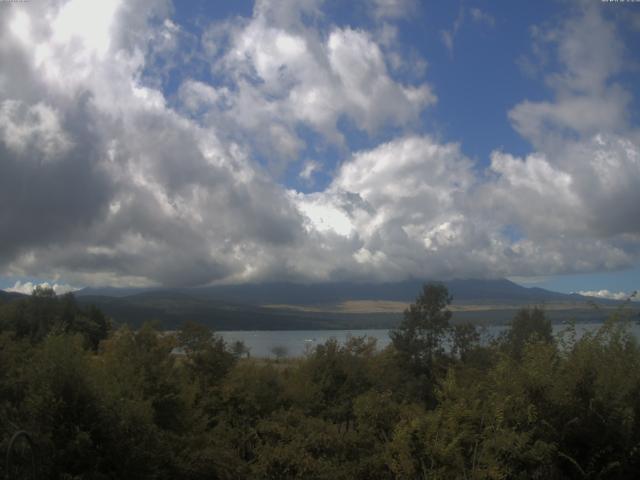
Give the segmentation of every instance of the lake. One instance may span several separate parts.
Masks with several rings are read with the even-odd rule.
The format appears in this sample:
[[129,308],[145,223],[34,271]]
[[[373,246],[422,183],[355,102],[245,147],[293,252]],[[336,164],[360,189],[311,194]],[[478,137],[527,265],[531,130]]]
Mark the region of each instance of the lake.
[[[275,347],[284,347],[287,356],[293,357],[302,356],[309,350],[333,337],[343,344],[349,337],[358,336],[366,336],[375,338],[380,349],[390,344],[389,329],[370,329],[366,330],[297,330],[275,331],[226,331],[216,332],[227,342],[242,341],[250,350],[251,357],[275,357],[271,350]],[[482,342],[488,342],[491,338],[495,338],[503,331],[509,327],[506,326],[488,326],[480,328]],[[579,337],[586,332],[595,330],[600,327],[602,323],[576,323],[576,332]],[[635,336],[640,339],[640,325],[633,323],[631,329]],[[554,324],[553,329],[556,335],[567,327],[563,324]]]

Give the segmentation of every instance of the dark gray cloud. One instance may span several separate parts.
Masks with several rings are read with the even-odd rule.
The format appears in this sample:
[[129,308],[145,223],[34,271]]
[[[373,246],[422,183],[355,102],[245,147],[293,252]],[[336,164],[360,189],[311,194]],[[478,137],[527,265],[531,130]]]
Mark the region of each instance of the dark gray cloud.
[[[52,242],[63,242],[75,236],[79,229],[88,228],[103,218],[114,189],[112,180],[100,166],[102,140],[90,115],[90,97],[86,95],[78,97],[65,111],[60,121],[60,127],[66,134],[69,147],[57,152],[53,141],[42,142],[43,132],[30,134],[18,152],[7,147],[7,142],[0,143],[0,202],[3,206],[0,217],[0,251],[5,265],[19,250]],[[9,121],[20,122],[39,121],[26,112],[28,106],[18,102]]]

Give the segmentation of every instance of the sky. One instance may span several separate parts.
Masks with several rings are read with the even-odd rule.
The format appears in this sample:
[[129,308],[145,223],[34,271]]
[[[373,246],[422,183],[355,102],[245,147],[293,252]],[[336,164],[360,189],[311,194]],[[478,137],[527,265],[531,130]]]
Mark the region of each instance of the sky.
[[640,288],[640,3],[592,0],[523,2],[376,0],[266,0],[229,2],[149,0],[30,0],[22,2],[0,1],[0,288],[26,291],[44,281],[61,291],[86,286],[182,286],[271,281],[314,282],[507,277],[522,284],[615,298]]

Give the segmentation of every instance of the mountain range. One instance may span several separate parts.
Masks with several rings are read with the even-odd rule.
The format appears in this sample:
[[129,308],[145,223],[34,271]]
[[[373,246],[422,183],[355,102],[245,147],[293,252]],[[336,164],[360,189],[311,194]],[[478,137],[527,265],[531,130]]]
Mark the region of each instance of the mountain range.
[[[352,283],[348,282],[317,284],[273,283],[212,286],[195,288],[136,289],[132,288],[85,288],[75,293],[80,303],[94,303],[118,321],[136,324],[142,320],[155,319],[168,328],[176,327],[186,319],[198,321],[220,330],[265,329],[386,328],[396,325],[401,318],[404,307],[414,301],[426,280],[409,280],[395,283]],[[454,318],[485,323],[503,323],[509,320],[517,309],[529,305],[543,305],[548,309],[553,320],[559,321],[567,318],[590,319],[603,316],[588,305],[595,299],[577,294],[566,294],[535,287],[527,288],[506,279],[483,280],[473,279],[457,279],[443,282],[453,297]],[[606,308],[614,307],[621,302],[598,299],[598,304]],[[351,308],[356,302],[358,308]]]
[[[85,288],[74,293],[78,297],[89,296],[124,297],[142,294],[167,295],[184,294],[196,298],[252,305],[280,304],[297,305],[319,305],[344,302],[351,300],[377,300],[407,302],[413,302],[423,286],[429,280],[408,280],[403,282],[383,283],[355,283],[347,282],[316,284],[276,283],[227,285],[190,288],[157,289],[149,288]],[[586,302],[594,299],[573,293],[565,294],[536,287],[528,288],[506,279],[485,280],[469,279],[455,279],[449,281],[437,282],[445,285],[453,297],[454,304],[519,304],[560,302],[565,303]],[[615,301],[597,299],[606,304],[615,304]]]
[[[146,321],[157,321],[162,328],[176,329],[186,320],[197,321],[218,330],[294,330],[381,328],[392,328],[401,320],[404,308],[415,300],[426,280],[409,280],[395,283],[353,283],[347,282],[319,284],[271,283],[213,286],[194,288],[86,288],[73,292],[80,304],[95,304],[116,322],[138,326]],[[580,321],[602,320],[611,309],[617,307],[621,302],[597,299],[598,309],[593,308],[594,299],[577,294],[566,294],[535,287],[527,288],[506,279],[483,280],[473,279],[458,279],[442,282],[448,289],[453,298],[454,321],[467,321],[499,324],[508,322],[520,307],[537,305],[544,306],[553,322],[573,318]],[[22,294],[0,291],[0,301],[11,301]]]

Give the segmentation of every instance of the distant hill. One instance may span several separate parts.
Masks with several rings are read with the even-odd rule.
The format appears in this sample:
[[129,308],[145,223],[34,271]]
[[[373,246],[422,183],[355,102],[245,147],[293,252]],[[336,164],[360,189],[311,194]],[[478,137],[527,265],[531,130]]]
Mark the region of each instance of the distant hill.
[[[202,299],[256,306],[270,304],[309,305],[335,304],[351,300],[377,300],[413,302],[426,281],[422,280],[411,280],[402,282],[386,283],[354,283],[346,282],[319,284],[276,283],[229,285],[182,289],[119,289],[115,288],[97,289],[88,288],[76,292],[76,296],[96,295],[115,297],[123,297],[136,294],[141,295],[159,291],[164,295],[179,293]],[[453,303],[458,305],[471,304],[519,304],[569,303],[586,302],[594,299],[577,294],[566,294],[538,288],[527,288],[506,279],[487,280],[467,279],[458,279],[443,282],[453,297]],[[598,299],[598,303],[614,305],[618,302]]]
[[[253,284],[207,287],[192,289],[190,293],[197,296],[259,305],[274,304],[310,305],[345,302],[351,300],[380,300],[413,302],[427,280],[410,280],[401,282],[387,283],[351,283],[347,282],[309,285],[288,283]],[[506,279],[487,280],[467,279],[457,279],[443,282],[452,294],[454,304],[520,304],[565,303],[586,302],[593,299],[576,294],[564,294],[535,287],[527,288]],[[615,301],[598,301],[604,304],[615,304]]]
[[198,322],[217,330],[308,330],[331,329],[386,328],[394,326],[399,319],[399,315],[386,313],[376,314],[348,314],[317,312],[299,312],[286,309],[275,309],[245,304],[233,304],[171,291],[155,291],[120,297],[112,297],[92,295],[81,295],[77,297],[78,302],[85,305],[94,304],[117,322],[137,326],[147,321],[157,321],[164,329],[177,329],[187,320]]
[[0,303],[11,301],[20,298],[25,297],[25,295],[17,292],[9,292],[2,290],[0,290]]
[[[410,280],[402,282],[372,284],[347,282],[320,284],[272,283],[217,286],[197,288],[85,288],[74,293],[80,304],[94,304],[117,322],[138,326],[147,321],[157,321],[162,328],[177,329],[186,319],[199,322],[218,330],[290,330],[388,328],[395,326],[401,319],[404,308],[415,300],[425,282],[421,280]],[[617,307],[621,302],[591,298],[576,294],[565,294],[538,288],[527,288],[505,279],[488,280],[468,279],[458,279],[444,282],[453,297],[454,321],[469,321],[482,324],[492,323],[501,324],[508,322],[520,307],[530,305],[546,305],[550,319],[556,322],[571,318],[581,321],[599,321],[607,315],[607,309]],[[22,293],[0,291],[0,304],[24,297]],[[589,304],[595,301],[605,310],[594,310]]]
[[[80,303],[96,305],[118,322],[139,325],[146,320],[156,320],[165,328],[177,328],[186,320],[197,321],[218,330],[242,330],[391,328],[402,319],[402,305],[414,302],[425,281],[413,280],[403,282],[377,284],[339,283],[309,285],[288,283],[246,284],[196,288],[148,289],[87,288],[74,293]],[[594,299],[576,294],[565,294],[537,288],[527,288],[505,279],[493,280],[460,279],[443,282],[453,296],[453,306],[458,307],[453,320],[481,323],[507,323],[519,307],[529,305],[549,305],[551,320],[558,321],[570,318],[586,321],[602,320],[607,312],[593,310],[589,305]],[[400,308],[393,312],[368,311],[364,312],[340,310],[335,307],[355,300],[400,302]],[[598,304],[608,307],[616,307],[620,302],[597,299]]]

